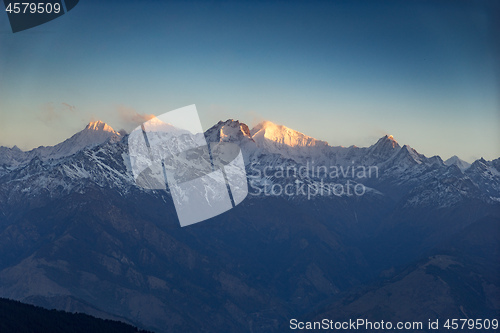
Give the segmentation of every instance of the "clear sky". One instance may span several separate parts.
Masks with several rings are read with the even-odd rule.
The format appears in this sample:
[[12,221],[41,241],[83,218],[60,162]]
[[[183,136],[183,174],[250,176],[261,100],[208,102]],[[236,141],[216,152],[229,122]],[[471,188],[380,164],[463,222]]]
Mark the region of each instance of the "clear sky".
[[428,156],[439,155],[445,159],[455,154],[468,161],[481,157],[491,160],[500,156],[500,7],[496,1],[339,1],[304,2],[272,1],[222,2],[112,1],[83,0],[71,11],[52,22],[13,35],[5,13],[0,13],[0,145],[9,146],[17,145],[23,149],[58,143],[80,130],[91,120],[103,120],[116,129],[124,128],[130,130],[143,114],[160,114],[190,104],[196,104],[205,130],[219,120],[237,119],[251,126],[265,119],[284,125],[335,145],[369,146],[384,134],[392,134],[399,143],[409,145]]

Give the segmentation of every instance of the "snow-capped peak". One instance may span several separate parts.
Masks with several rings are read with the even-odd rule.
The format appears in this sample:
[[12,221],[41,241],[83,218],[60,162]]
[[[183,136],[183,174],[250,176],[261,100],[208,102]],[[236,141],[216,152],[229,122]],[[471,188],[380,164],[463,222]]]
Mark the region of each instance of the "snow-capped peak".
[[101,121],[93,121],[88,124],[85,129],[73,135],[72,137],[57,145],[52,147],[42,147],[46,149],[40,150],[38,155],[43,159],[50,158],[57,158],[71,155],[86,147],[98,145],[103,143],[109,140],[113,142],[117,142],[121,139],[122,135],[114,130],[112,127]]
[[227,142],[241,142],[242,140],[249,141],[253,141],[250,134],[250,131],[247,125],[238,121],[239,120],[228,119],[226,122],[220,121],[205,132],[205,136],[208,142],[218,142],[222,141]]
[[471,164],[459,158],[458,156],[454,155],[445,161],[444,164],[448,166],[452,165],[456,165],[459,169],[463,171],[467,169],[471,166]]
[[92,121],[85,128],[68,139],[54,146],[41,146],[26,152],[22,151],[16,146],[10,150],[9,154],[5,153],[0,160],[3,164],[15,166],[24,164],[36,158],[41,160],[56,159],[72,155],[85,148],[98,145],[107,142],[116,143],[124,136],[112,128],[112,127],[101,121]]
[[265,145],[265,141],[271,141],[280,145],[295,147],[312,147],[317,146],[324,147],[329,146],[327,142],[315,139],[304,134],[281,125],[275,124],[269,121],[263,121],[253,128],[250,132],[255,142],[260,145]]
[[94,121],[89,123],[84,130],[110,132],[114,134],[118,134],[112,127],[105,123],[99,120],[98,121]]
[[179,129],[172,125],[163,121],[156,117],[154,117],[142,124],[143,128],[148,132],[156,132],[171,133],[175,133],[176,135],[182,132],[183,133],[188,133],[187,131]]
[[394,156],[395,160],[401,163],[406,164],[404,163],[415,164],[422,164],[424,160],[426,160],[425,156],[419,153],[408,145],[404,145],[396,155]]
[[381,138],[373,145],[368,148],[368,151],[365,159],[371,163],[379,163],[386,160],[392,156],[401,149],[400,145],[397,142],[392,135],[386,135]]
[[98,121],[93,121],[88,124],[85,129],[79,132],[74,135],[69,139],[64,142],[71,140],[78,145],[82,147],[86,146],[91,145],[99,144],[104,142],[110,138],[119,138],[123,135],[116,131],[110,126],[103,121],[97,120]]
[[392,135],[385,135],[385,136],[378,140],[378,142],[374,145],[377,146],[383,146],[385,147],[394,149],[395,148],[400,148],[400,146],[397,141],[396,141]]

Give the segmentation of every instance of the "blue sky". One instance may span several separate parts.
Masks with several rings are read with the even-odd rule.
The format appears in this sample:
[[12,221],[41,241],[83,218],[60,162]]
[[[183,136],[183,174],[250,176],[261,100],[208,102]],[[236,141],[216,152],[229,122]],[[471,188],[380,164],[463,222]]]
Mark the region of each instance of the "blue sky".
[[391,134],[402,144],[408,144],[427,156],[440,155],[445,159],[455,154],[469,161],[481,157],[491,160],[500,156],[500,32],[499,5],[485,1],[379,1],[295,2],[276,1],[254,2],[219,2],[111,1],[81,0],[78,6],[64,16],[41,26],[14,34],[10,30],[6,15],[0,14],[0,145],[11,146],[15,144],[24,149],[58,143],[84,127],[91,120],[102,119],[116,129],[132,127],[137,114],[159,114],[190,104],[196,104],[205,130],[218,121],[233,118],[252,126],[264,119],[279,123],[335,145],[368,146],[385,134]]

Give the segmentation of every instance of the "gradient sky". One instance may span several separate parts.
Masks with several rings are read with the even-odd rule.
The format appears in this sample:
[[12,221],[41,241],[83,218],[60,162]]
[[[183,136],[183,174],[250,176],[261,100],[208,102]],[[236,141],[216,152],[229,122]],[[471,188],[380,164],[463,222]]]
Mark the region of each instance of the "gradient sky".
[[103,120],[116,129],[124,128],[130,130],[143,114],[160,114],[190,104],[196,104],[205,130],[220,120],[237,119],[251,126],[265,119],[284,125],[335,145],[369,146],[384,134],[392,134],[399,143],[409,145],[427,156],[439,155],[445,159],[455,154],[468,161],[483,157],[490,160],[500,156],[500,6],[492,1],[345,1],[308,3],[281,1],[216,2],[116,1],[81,0],[78,6],[62,17],[36,28],[13,34],[5,14],[0,13],[0,145],[25,149],[58,143],[80,130],[91,120]]

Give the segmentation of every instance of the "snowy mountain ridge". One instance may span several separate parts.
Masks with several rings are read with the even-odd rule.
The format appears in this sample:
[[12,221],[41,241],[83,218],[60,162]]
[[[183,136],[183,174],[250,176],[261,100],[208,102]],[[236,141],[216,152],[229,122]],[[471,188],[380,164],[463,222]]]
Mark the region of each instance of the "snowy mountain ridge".
[[[279,178],[264,174],[264,170],[321,166],[328,168],[342,168],[346,170],[373,166],[377,168],[377,179],[354,179],[366,185],[367,193],[400,197],[406,194],[413,196],[406,198],[409,205],[428,202],[429,195],[440,189],[441,205],[448,205],[459,201],[461,197],[480,196],[483,201],[500,201],[500,159],[492,161],[478,160],[467,169],[463,169],[455,163],[447,166],[438,155],[428,158],[407,145],[401,147],[393,137],[386,135],[369,147],[336,147],[285,127],[268,122],[261,123],[250,130],[246,124],[230,119],[225,122],[221,121],[205,132],[206,142],[233,142],[238,144],[242,150],[248,174],[259,170],[259,179],[252,178],[258,186],[268,187],[278,183],[282,186],[294,181],[293,177]],[[89,182],[101,187],[115,187],[124,195],[137,187],[132,176],[127,136],[122,135],[103,122],[93,122],[67,140],[53,147],[41,147],[25,153],[16,147],[10,148],[0,147],[0,183],[11,188],[4,193],[18,192],[19,199],[25,194],[48,190],[54,196],[81,190]],[[322,180],[316,175],[308,174],[304,181],[317,187]],[[171,151],[182,150],[183,142],[175,140],[167,143]],[[345,184],[351,174],[341,171],[339,179],[328,179]],[[170,129],[171,125],[157,123],[158,131],[166,126]],[[442,198],[442,193],[449,193]]]
[[38,158],[42,160],[58,159],[72,155],[83,149],[101,144],[107,141],[118,142],[124,136],[116,131],[109,125],[101,121],[92,121],[84,129],[66,140],[54,146],[41,146],[26,152],[22,151],[16,145],[12,148],[0,147],[0,164],[11,166],[17,166],[29,162],[34,158]]
[[460,170],[464,171],[470,167],[471,165],[471,164],[459,158],[458,156],[454,155],[445,161],[444,163],[449,166],[450,165],[456,165]]
[[[367,148],[331,146],[326,142],[306,135],[282,125],[278,125],[268,121],[263,121],[250,130],[246,124],[230,119],[225,122],[221,121],[205,132],[206,142],[238,142],[246,151],[246,155],[277,154],[285,158],[290,158],[300,162],[311,159],[328,164],[341,165],[346,161],[350,163],[377,164],[392,158],[406,159],[408,162],[420,164],[427,158],[408,146],[404,146],[405,152],[396,157],[396,153],[400,152],[401,147],[392,135],[387,135],[378,140],[375,144]],[[42,160],[55,159],[70,156],[85,148],[101,144],[109,140],[113,143],[120,141],[124,136],[102,121],[92,121],[84,129],[63,142],[54,146],[43,146],[24,152],[16,146],[12,148],[0,147],[0,165],[17,166],[37,157]],[[170,132],[176,130],[173,126],[153,119],[148,130]],[[454,155],[443,164],[448,165],[456,165],[463,171],[471,165]]]

